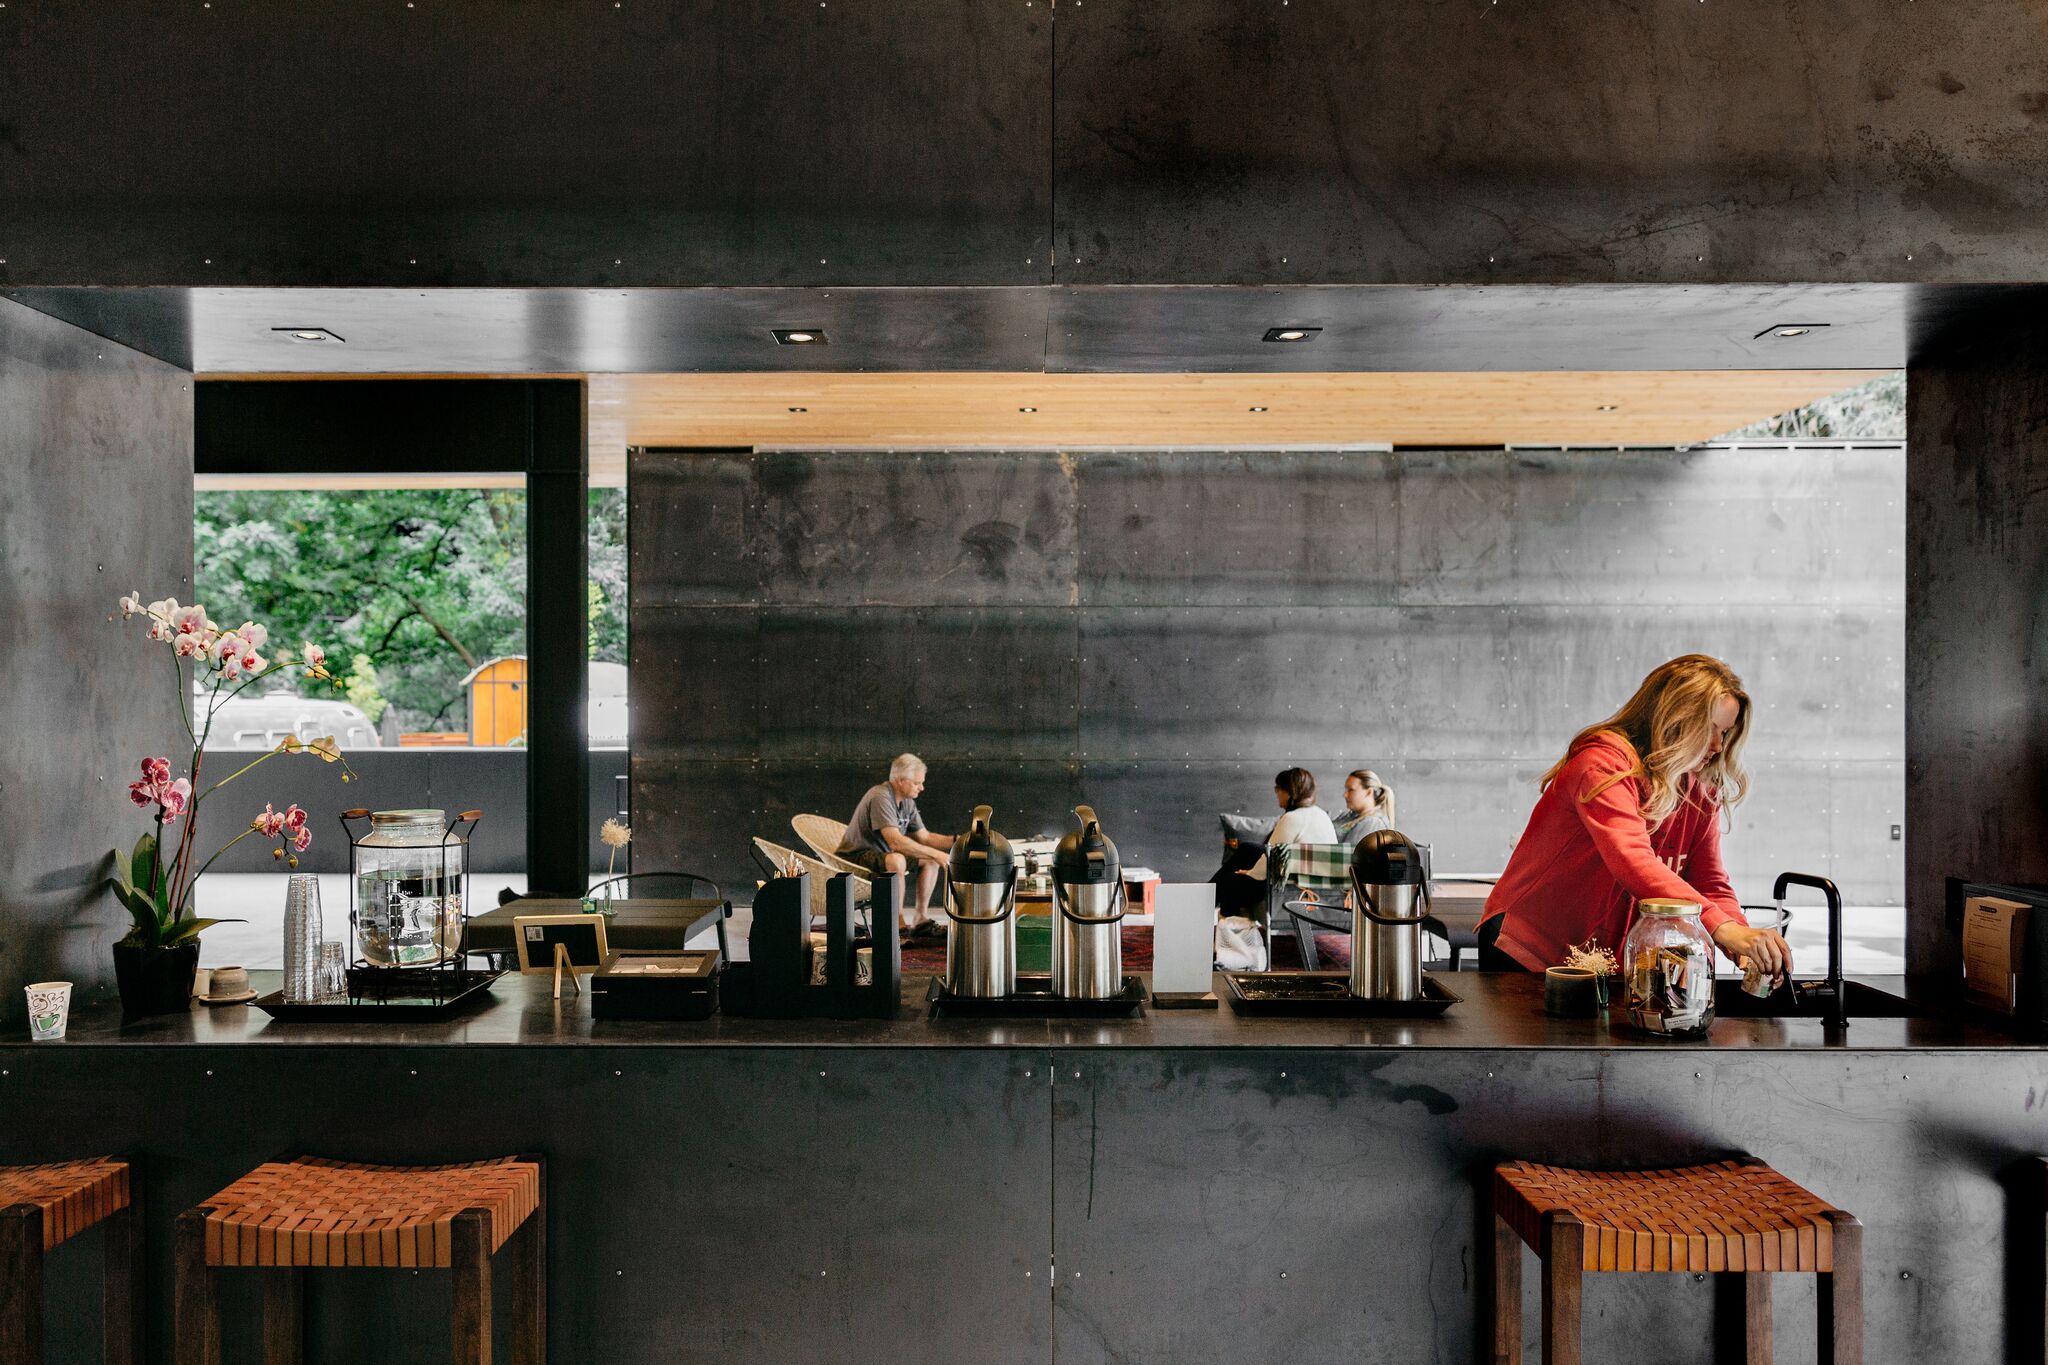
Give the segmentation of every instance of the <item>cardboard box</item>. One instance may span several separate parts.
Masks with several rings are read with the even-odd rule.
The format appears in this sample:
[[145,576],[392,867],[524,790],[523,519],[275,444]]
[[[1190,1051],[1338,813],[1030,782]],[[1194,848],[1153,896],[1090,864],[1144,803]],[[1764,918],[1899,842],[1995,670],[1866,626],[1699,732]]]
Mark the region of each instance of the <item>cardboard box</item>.
[[2024,902],[1979,894],[1965,899],[1962,941],[1966,996],[1974,1003],[2009,1015],[2017,1012],[2023,971],[2027,953],[2027,937],[2030,907]]

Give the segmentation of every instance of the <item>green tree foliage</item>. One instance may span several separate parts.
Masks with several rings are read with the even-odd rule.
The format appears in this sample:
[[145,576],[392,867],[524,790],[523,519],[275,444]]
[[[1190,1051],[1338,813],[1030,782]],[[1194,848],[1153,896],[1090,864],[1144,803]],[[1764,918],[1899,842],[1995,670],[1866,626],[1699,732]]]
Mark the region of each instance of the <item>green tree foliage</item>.
[[[409,489],[395,490],[206,492],[198,495],[195,534],[195,593],[214,618],[226,625],[248,617],[270,623],[275,644],[296,649],[301,639],[323,644],[333,661],[350,660],[350,696],[390,704],[402,729],[460,729],[467,721],[461,678],[483,661],[525,651],[526,498],[518,489]],[[624,661],[626,638],[623,491],[595,490],[591,497],[592,658]]]

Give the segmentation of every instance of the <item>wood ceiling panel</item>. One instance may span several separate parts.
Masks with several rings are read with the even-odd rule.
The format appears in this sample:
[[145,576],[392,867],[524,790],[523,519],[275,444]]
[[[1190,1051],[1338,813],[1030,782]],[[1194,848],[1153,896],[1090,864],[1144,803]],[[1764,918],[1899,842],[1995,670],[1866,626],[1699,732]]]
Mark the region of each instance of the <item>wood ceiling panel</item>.
[[1539,372],[1216,374],[899,373],[895,374],[725,373],[608,376],[591,391],[623,404],[625,443],[635,446],[988,447],[1261,447],[1299,445],[1673,445],[1699,442],[1863,382],[1881,372],[1836,370],[1685,372]]

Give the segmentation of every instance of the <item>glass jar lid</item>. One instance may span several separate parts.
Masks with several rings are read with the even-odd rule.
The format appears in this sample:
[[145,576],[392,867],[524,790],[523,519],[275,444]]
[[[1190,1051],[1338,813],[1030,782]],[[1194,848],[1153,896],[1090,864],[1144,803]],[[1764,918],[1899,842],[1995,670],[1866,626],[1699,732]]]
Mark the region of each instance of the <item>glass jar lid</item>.
[[1637,906],[1638,914],[1649,916],[1682,917],[1700,915],[1703,908],[1699,903],[1675,898],[1650,898],[1639,901]]
[[383,829],[418,827],[442,827],[445,822],[443,810],[437,809],[418,808],[381,811],[373,812],[370,818],[373,829]]

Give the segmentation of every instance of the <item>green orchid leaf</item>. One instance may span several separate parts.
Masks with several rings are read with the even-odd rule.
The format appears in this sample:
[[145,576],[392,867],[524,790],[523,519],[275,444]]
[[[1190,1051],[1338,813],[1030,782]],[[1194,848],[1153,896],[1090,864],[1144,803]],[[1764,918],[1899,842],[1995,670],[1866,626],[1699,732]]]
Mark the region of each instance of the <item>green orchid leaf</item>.
[[247,922],[239,919],[189,918],[179,922],[173,927],[163,941],[163,947],[176,947],[193,940],[204,930],[216,924],[226,922]]
[[123,941],[150,947],[157,946],[161,939],[164,923],[152,899],[133,887],[117,879],[109,879],[108,885],[129,912],[135,928]]
[[148,893],[154,890],[152,883],[155,874],[157,843],[155,835],[146,833],[138,840],[131,855],[129,885]]

